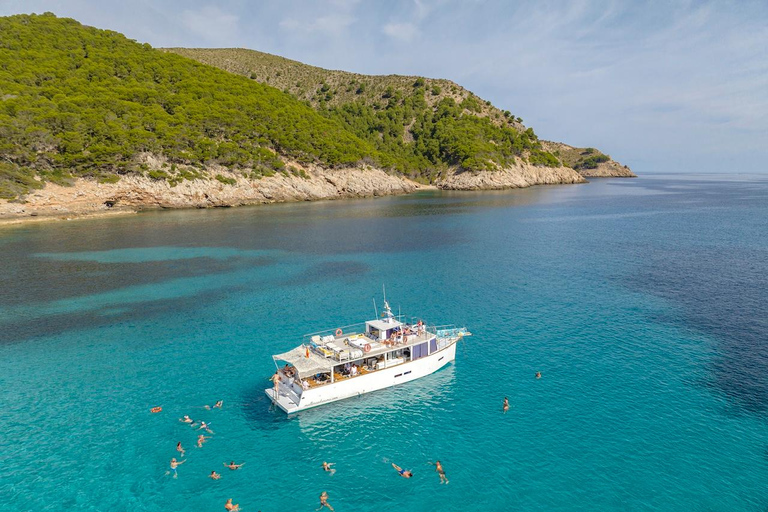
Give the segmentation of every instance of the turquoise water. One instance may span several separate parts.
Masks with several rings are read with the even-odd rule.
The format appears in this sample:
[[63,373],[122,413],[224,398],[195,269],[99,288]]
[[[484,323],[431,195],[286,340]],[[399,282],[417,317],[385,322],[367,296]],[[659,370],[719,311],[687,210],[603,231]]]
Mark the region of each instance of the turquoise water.
[[[2,510],[108,510],[112,511],[221,510],[230,496],[246,511],[312,511],[322,490],[337,511],[582,510],[765,510],[768,505],[768,282],[768,176],[658,176],[629,180],[597,180],[588,185],[477,193],[426,193],[403,197],[202,211],[155,212],[122,218],[32,225],[0,231],[0,398],[3,432],[0,442],[0,502]],[[384,283],[392,307],[439,322],[465,324],[476,334],[460,346],[455,364],[416,382],[288,417],[271,409],[263,391],[274,368],[270,355],[294,347],[303,333],[369,319]],[[210,422],[215,433],[202,449],[195,448],[196,433],[176,420],[184,414]],[[177,480],[165,474],[179,440],[188,451]],[[451,482],[442,486],[429,461],[440,459]],[[390,462],[414,470],[414,479],[398,478]],[[230,459],[247,464],[234,473],[221,465]],[[333,477],[320,469],[323,460],[337,463]],[[503,396],[510,397],[511,411],[501,414]],[[222,411],[201,408],[224,399]],[[206,478],[212,469],[223,473],[219,482]]]

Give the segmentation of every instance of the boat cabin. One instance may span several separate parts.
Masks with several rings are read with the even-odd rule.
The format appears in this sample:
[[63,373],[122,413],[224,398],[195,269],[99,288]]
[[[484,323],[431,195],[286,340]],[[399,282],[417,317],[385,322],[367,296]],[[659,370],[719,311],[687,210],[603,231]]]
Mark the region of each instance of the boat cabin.
[[403,329],[404,324],[393,318],[385,318],[380,320],[372,320],[365,322],[365,333],[373,340],[380,341],[382,342],[391,339]]

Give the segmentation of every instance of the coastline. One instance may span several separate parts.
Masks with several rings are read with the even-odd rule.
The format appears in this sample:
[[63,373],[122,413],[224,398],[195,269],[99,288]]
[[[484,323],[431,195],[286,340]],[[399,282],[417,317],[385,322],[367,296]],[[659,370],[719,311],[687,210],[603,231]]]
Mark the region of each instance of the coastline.
[[313,166],[302,167],[303,175],[279,174],[255,180],[249,179],[221,167],[212,167],[202,171],[203,179],[185,180],[173,186],[166,181],[138,175],[124,176],[116,183],[99,183],[94,179],[77,178],[70,187],[48,183],[41,189],[30,192],[23,201],[15,202],[0,200],[0,226],[52,221],[71,220],[132,214],[147,210],[228,207],[300,201],[309,201],[372,197],[407,194],[419,190],[439,189],[452,190],[496,190],[531,187],[535,185],[588,183],[582,174],[568,167],[551,168],[535,166],[518,161],[515,166],[493,171],[469,172],[458,169],[451,169],[433,185],[424,185],[402,176],[390,174],[380,169],[368,166],[343,169],[329,169]]

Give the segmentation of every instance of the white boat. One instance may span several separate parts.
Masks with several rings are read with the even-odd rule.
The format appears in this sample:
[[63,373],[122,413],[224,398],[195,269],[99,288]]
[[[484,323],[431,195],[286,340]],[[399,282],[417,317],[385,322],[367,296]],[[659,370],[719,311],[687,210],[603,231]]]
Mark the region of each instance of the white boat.
[[462,337],[472,335],[466,329],[453,326],[428,326],[420,320],[404,321],[404,317],[394,315],[385,299],[382,318],[366,321],[364,325],[344,327],[305,335],[303,344],[287,352],[273,356],[277,369],[273,379],[274,386],[264,391],[272,402],[288,414],[412,381],[435,372],[455,359],[457,343]]

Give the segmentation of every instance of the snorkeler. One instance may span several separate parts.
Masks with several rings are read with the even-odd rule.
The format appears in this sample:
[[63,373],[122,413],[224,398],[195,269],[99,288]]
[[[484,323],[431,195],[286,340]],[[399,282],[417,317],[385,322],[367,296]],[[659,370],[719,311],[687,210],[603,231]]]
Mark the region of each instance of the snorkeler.
[[225,505],[225,509],[231,512],[238,512],[240,511],[239,506],[239,504],[232,504],[232,498],[229,498],[226,503]]
[[330,467],[333,465],[335,465],[335,463],[328,463],[324,461],[322,464],[324,471],[329,472],[332,476],[336,471],[337,470]]
[[241,468],[245,463],[237,464],[236,464],[232,461],[228,464],[226,463],[222,463],[231,470],[236,470]]
[[430,464],[432,464],[436,466],[436,472],[438,472],[440,479],[440,483],[443,484],[443,483],[448,484],[449,482],[446,476],[443,468],[440,461],[438,459],[434,464],[430,462]]
[[201,434],[201,435],[198,436],[197,442],[197,446],[198,448],[202,448],[203,444],[212,437],[208,436],[205,436]]
[[332,512],[334,510],[332,506],[327,502],[328,496],[327,492],[323,491],[319,497],[320,501],[320,507],[315,510],[320,510],[324,507],[325,507],[329,508]]
[[507,397],[504,398],[503,407],[503,412],[505,412],[506,413],[509,409],[509,402]]
[[185,453],[185,451],[183,447],[182,446],[181,442],[178,442],[176,448],[176,450],[180,453],[181,457],[183,457]]
[[401,476],[405,478],[411,478],[413,475],[411,471],[409,470],[404,470],[396,464],[392,463],[392,466],[400,475]]
[[170,462],[170,470],[174,472],[173,478],[177,478],[177,467],[187,461],[183,460],[177,462],[176,458],[172,458]]

